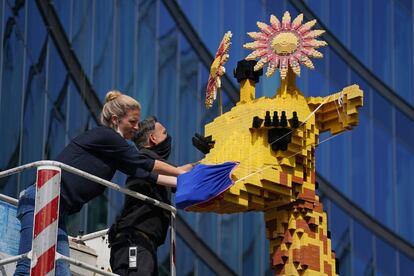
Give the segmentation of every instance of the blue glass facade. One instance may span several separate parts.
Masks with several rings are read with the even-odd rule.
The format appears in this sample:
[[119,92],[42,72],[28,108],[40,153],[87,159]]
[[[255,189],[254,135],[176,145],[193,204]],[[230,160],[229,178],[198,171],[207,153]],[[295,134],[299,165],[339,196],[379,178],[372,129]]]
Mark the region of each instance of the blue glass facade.
[[[52,2],[74,52],[101,102],[109,89],[116,88],[138,99],[143,107],[143,117],[154,113],[164,123],[174,140],[172,161],[179,164],[197,160],[203,157],[190,145],[193,132],[203,133],[203,125],[219,114],[216,109],[206,110],[204,106],[204,91],[209,72],[196,50],[181,31],[174,18],[161,0],[92,0],[84,1],[67,0]],[[298,87],[308,96],[326,95],[339,91],[345,86],[356,83],[364,90],[364,106],[360,111],[360,123],[358,127],[323,144],[317,150],[317,171],[355,204],[413,245],[414,241],[414,191],[411,173],[414,169],[414,121],[397,105],[388,100],[370,83],[358,74],[331,46],[323,48],[324,59],[314,60],[315,70],[302,70],[302,75],[298,80]],[[96,124],[46,27],[36,1],[0,1],[0,138],[0,170],[37,160],[54,158],[73,137]],[[370,71],[413,109],[414,105],[413,2],[408,0],[320,1],[303,1],[336,38]],[[291,11],[292,18],[299,13],[290,0],[211,0],[207,1],[179,0],[178,4],[205,46],[213,56],[223,35],[228,30],[233,32],[232,47],[226,69],[230,73],[237,62],[249,53],[241,46],[250,40],[245,32],[257,31],[256,21],[267,22],[271,13],[280,18],[285,10]],[[259,213],[224,215],[187,213],[181,212],[183,216],[203,240],[239,275],[262,275],[270,273],[268,251],[263,216]],[[332,244],[339,260],[339,274],[344,275],[410,275],[414,267],[414,261],[374,234],[333,202],[322,195],[332,236]],[[110,191],[73,217],[70,227],[73,235],[80,229],[90,232],[107,227],[116,215],[123,197]],[[198,259],[187,245],[179,238],[177,244],[177,270],[180,274],[211,275],[211,269]],[[25,173],[0,180],[0,192],[14,197],[34,181],[34,172]],[[276,73],[271,79],[261,78],[256,91],[257,97],[274,95],[279,81]],[[167,245],[160,251],[160,264],[164,263],[168,249]],[[227,111],[233,104],[224,91],[224,107]],[[125,176],[119,175],[113,180],[121,184]],[[238,83],[228,74],[237,88]]]

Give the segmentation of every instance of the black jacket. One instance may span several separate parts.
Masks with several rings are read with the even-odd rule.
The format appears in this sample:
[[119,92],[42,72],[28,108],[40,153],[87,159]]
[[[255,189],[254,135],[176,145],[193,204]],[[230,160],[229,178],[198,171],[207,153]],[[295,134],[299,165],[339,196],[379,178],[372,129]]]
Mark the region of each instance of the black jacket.
[[[154,160],[145,157],[139,153],[135,146],[131,145],[122,137],[112,129],[107,127],[97,127],[85,132],[72,140],[59,155],[56,160],[94,175],[107,180],[111,180],[117,169],[126,174],[145,179],[150,183],[156,183],[158,175],[150,173],[154,165]],[[69,214],[77,212],[82,208],[83,204],[102,194],[106,187],[77,175],[62,170],[61,200],[62,206]]]
[[[109,232],[113,235],[119,233],[129,234],[136,230],[143,232],[149,236],[156,246],[162,245],[165,241],[170,221],[170,212],[150,204],[147,204],[142,201],[126,195],[124,207],[120,214],[111,228]],[[145,180],[133,177],[128,177],[126,184],[127,188],[168,204],[170,204],[170,189],[164,186],[158,185]],[[149,159],[165,161],[159,157],[156,153],[148,149],[144,148],[139,151],[141,155]]]

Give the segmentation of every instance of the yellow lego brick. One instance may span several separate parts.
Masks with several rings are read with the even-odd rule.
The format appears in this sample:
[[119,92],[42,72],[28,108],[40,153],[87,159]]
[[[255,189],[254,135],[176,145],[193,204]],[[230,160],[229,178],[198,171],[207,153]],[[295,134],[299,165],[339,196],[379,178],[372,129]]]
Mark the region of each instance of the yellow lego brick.
[[254,195],[258,196],[261,196],[262,193],[261,192],[263,189],[260,188],[252,185],[249,183],[247,183],[244,185],[244,189],[241,190],[248,192],[246,193]]
[[264,199],[260,197],[252,195],[250,198],[251,198],[251,202],[261,206],[263,207],[264,205]]
[[266,180],[270,182],[276,183],[280,183],[280,171],[273,168],[268,168],[268,169],[261,171],[260,174],[263,180]]
[[291,196],[292,195],[292,191],[288,188],[290,187],[280,185],[275,183],[264,180],[262,181],[263,187],[263,188],[269,191],[283,195]]
[[229,193],[236,196],[240,195],[240,189],[241,191],[240,187],[234,186],[233,186],[229,188],[228,193]]

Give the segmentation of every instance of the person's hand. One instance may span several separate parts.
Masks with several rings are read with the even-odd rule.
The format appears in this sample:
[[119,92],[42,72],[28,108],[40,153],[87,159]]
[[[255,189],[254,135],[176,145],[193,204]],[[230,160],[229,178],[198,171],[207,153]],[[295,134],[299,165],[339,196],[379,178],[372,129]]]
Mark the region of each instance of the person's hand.
[[192,163],[188,163],[190,164],[181,165],[183,166],[178,167],[178,169],[184,171],[184,173],[187,172],[191,171],[193,167],[194,167]]
[[154,173],[172,176],[177,176],[182,174],[187,172],[179,167],[177,167],[173,166],[161,161],[157,160],[155,160],[153,171]]
[[186,164],[179,167],[177,168],[183,170],[186,172],[188,172],[192,170],[196,165],[200,164],[200,161],[197,161],[197,162]]

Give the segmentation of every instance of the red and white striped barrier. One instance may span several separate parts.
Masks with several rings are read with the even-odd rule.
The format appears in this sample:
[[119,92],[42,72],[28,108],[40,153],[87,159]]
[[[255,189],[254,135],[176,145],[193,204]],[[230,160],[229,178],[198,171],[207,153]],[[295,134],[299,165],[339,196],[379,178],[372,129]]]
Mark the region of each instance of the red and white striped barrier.
[[59,203],[60,193],[61,171],[60,167],[50,166],[40,166],[37,170],[36,193],[33,232],[32,253],[31,272],[30,276],[55,275],[55,258],[57,246],[57,236],[59,216]]

